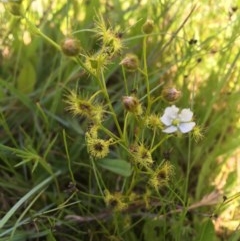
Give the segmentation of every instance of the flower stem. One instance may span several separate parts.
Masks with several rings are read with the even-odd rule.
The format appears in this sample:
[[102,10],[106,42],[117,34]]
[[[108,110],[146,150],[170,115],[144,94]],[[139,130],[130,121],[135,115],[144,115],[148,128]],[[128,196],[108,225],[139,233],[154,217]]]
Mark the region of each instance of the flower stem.
[[106,85],[104,75],[102,71],[101,72],[101,80],[103,80],[99,82],[101,82],[101,87],[104,95],[108,103],[109,108],[114,120],[116,126],[118,131],[121,138],[123,137],[123,134],[117,118],[115,111],[113,107],[110,99],[109,96]]
[[126,74],[123,66],[122,65],[122,70],[124,82],[125,92],[128,97],[128,89],[126,77]]
[[31,30],[35,32],[35,33],[39,35],[53,46],[58,50],[61,51],[61,47],[59,45],[46,35],[38,28],[25,16],[24,17],[24,18]]
[[185,184],[184,197],[184,201],[185,205],[187,204],[188,194],[188,193],[189,177],[191,169],[190,164],[191,158],[190,160],[191,156],[191,145],[192,147],[191,143],[192,145],[191,139],[191,135],[189,134],[188,152],[187,165],[186,181]]
[[143,71],[145,78],[146,85],[147,99],[147,104],[146,117],[149,113],[151,108],[151,103],[150,88],[148,76],[147,58],[147,36],[144,36],[143,41],[143,62],[144,66]]
[[151,150],[152,148],[155,140],[156,134],[156,129],[153,130],[153,135],[151,143]]
[[104,196],[103,189],[102,191],[102,186],[99,179],[97,172],[97,169],[94,161],[93,158],[90,158],[91,160],[93,171],[97,184],[97,185],[102,196]]
[[163,137],[162,139],[159,143],[154,146],[150,151],[152,154],[159,146],[163,145],[161,144],[173,135],[165,135],[164,139]]
[[127,111],[127,115],[126,113],[124,120],[123,135],[123,139],[126,145],[128,144],[127,133],[127,126],[129,114]]

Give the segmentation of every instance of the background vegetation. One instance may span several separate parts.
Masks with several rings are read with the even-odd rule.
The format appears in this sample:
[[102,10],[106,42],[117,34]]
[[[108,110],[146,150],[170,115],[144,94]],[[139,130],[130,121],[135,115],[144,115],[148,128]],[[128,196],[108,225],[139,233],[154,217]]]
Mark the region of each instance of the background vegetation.
[[[76,1],[26,0],[21,2],[2,1],[0,8],[1,15],[0,36],[0,141],[0,240],[61,240],[142,240],[146,241],[197,240],[239,240],[239,203],[240,171],[239,160],[240,126],[239,111],[240,89],[240,44],[239,40],[240,18],[238,1],[216,1],[164,0],[140,1],[132,0],[106,1],[102,0]],[[83,64],[91,56],[102,51],[101,28],[96,28],[96,22],[105,24],[123,45],[121,51],[103,53],[109,56],[103,77],[107,93],[98,95],[95,104],[102,104],[110,115],[103,120],[102,137],[108,139],[119,135],[118,122],[120,130],[127,123],[129,141],[134,140],[137,129],[142,123],[135,115],[127,115],[121,98],[134,93],[139,99],[144,111],[152,100],[151,113],[161,116],[165,108],[171,104],[161,99],[164,88],[172,86],[181,92],[181,97],[176,104],[180,108],[191,108],[200,133],[170,136],[159,133],[154,138],[151,130],[144,129],[144,143],[149,146],[153,138],[155,144],[162,142],[152,155],[159,165],[168,161],[174,170],[174,175],[170,174],[167,184],[157,190],[151,189],[145,175],[145,170],[139,170],[129,157],[126,143],[116,147],[110,147],[109,159],[94,160],[91,156],[86,141],[86,133],[89,129],[89,121],[82,116],[72,115],[70,98],[75,91],[88,99],[104,87]],[[79,57],[69,57],[63,54],[61,47],[67,35],[79,40],[81,48]],[[139,71],[126,72],[120,64],[126,53],[134,53],[139,58]],[[153,31],[147,35],[141,29],[147,19],[153,20]],[[124,198],[124,205],[118,210],[119,206]]]

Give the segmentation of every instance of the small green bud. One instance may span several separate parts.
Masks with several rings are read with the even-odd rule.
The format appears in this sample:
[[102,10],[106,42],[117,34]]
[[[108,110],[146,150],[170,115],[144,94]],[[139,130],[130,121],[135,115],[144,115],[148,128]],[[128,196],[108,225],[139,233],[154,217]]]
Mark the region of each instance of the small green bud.
[[122,65],[126,70],[131,72],[137,70],[139,65],[139,61],[137,56],[133,54],[127,54],[124,58],[120,63],[120,65]]
[[61,47],[63,53],[67,56],[77,56],[80,52],[81,48],[80,43],[80,41],[74,38],[69,37],[67,38],[62,42]]
[[162,93],[162,97],[165,101],[170,102],[175,102],[180,99],[181,95],[181,92],[176,89],[177,88],[171,87],[167,87],[163,89],[161,95]]
[[143,33],[148,34],[152,33],[154,27],[154,23],[153,20],[150,19],[146,20],[147,21],[143,24],[142,29]]

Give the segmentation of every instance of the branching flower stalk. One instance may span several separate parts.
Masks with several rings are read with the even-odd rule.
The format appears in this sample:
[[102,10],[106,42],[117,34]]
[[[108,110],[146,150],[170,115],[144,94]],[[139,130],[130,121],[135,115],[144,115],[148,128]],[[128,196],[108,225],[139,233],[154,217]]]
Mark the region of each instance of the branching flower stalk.
[[[95,79],[98,83],[108,103],[109,108],[114,120],[116,126],[120,136],[121,138],[123,134],[119,124],[114,110],[110,100],[106,86],[103,70],[98,69],[97,73],[98,72],[101,74],[100,79],[90,68],[86,66],[80,58],[79,56],[72,56],[71,58],[76,62]],[[61,51],[61,46],[59,45],[47,36],[38,28],[33,24],[32,23],[28,18],[24,16],[24,18],[29,26],[35,33],[39,35],[53,46],[59,51]]]
[[[43,33],[26,18],[27,24],[39,35],[60,51],[61,51],[76,62],[80,66],[97,82],[100,89],[87,99],[79,97],[73,91],[68,100],[68,104],[73,104],[69,108],[73,113],[82,115],[95,122],[96,126],[85,135],[89,154],[95,178],[101,195],[104,196],[105,185],[98,171],[95,161],[106,157],[109,153],[109,145],[117,145],[128,153],[130,159],[134,170],[131,178],[130,185],[126,191],[130,194],[138,182],[138,174],[145,175],[149,180],[148,185],[152,186],[156,191],[162,186],[167,184],[173,173],[172,166],[168,163],[162,163],[158,167],[156,161],[152,159],[152,155],[167,139],[171,137],[173,132],[178,131],[185,133],[191,131],[195,124],[191,122],[192,114],[189,110],[184,110],[180,113],[178,108],[174,106],[166,108],[163,117],[158,117],[151,113],[151,107],[153,103],[151,99],[151,92],[156,90],[150,90],[150,86],[147,59],[147,40],[153,26],[151,21],[147,21],[143,29],[144,33],[142,49],[143,69],[140,68],[137,56],[133,54],[127,54],[120,64],[122,65],[123,79],[126,96],[123,96],[123,102],[126,112],[124,119],[123,130],[121,129],[117,115],[112,104],[106,84],[104,72],[105,67],[109,60],[122,49],[121,40],[116,38],[115,33],[110,27],[108,30],[101,16],[97,25],[96,31],[99,37],[102,41],[102,45],[100,51],[93,55],[86,56],[77,51],[81,49],[76,46],[76,55],[74,51],[74,39],[68,39],[66,44],[70,44],[71,49],[68,56],[68,49],[63,49],[63,46],[59,45],[49,38]],[[125,70],[132,72],[138,70],[144,77],[146,93],[142,98],[147,98],[147,105],[143,120],[141,121],[143,110],[139,99],[135,95],[129,95],[127,79]],[[102,124],[102,115],[104,111],[102,106],[94,104],[96,98],[99,94],[103,95],[107,103],[109,109],[108,113],[112,116],[113,120],[118,132],[117,136]],[[141,136],[142,143],[136,143],[129,149],[128,128],[131,126],[130,119],[131,114],[137,120],[139,129],[138,134],[134,137],[137,139]],[[147,147],[144,136],[145,134],[145,127],[149,127],[153,130],[150,147]],[[158,128],[166,133],[155,146]],[[99,138],[97,132],[98,128],[111,138],[107,140]],[[176,100],[175,96],[172,97],[172,88],[171,91],[165,92],[165,96],[171,94],[171,100]],[[188,178],[186,184],[184,200],[186,202],[187,196]],[[190,170],[190,161],[188,161],[188,177]],[[82,57],[84,57],[86,62],[83,62]],[[99,111],[99,117],[95,117]],[[164,130],[162,124],[166,125]]]

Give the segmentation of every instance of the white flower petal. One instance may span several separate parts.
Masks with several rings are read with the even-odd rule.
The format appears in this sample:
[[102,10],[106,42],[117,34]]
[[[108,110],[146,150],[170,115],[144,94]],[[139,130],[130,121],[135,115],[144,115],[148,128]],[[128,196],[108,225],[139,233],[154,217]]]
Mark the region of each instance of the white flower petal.
[[174,119],[177,118],[179,110],[179,108],[178,108],[174,105],[170,107],[167,107],[164,112],[164,115],[168,115],[170,117]]
[[177,131],[178,130],[176,126],[170,126],[163,130],[164,133],[172,133]]
[[183,122],[187,122],[191,121],[193,116],[193,112],[189,109],[184,109],[180,112],[179,117],[182,123]]
[[173,119],[167,115],[163,115],[160,119],[163,124],[167,126],[169,126],[173,123],[172,122]]
[[160,119],[164,125],[165,124],[167,126],[171,125],[173,120],[177,118],[178,116],[179,108],[178,108],[174,105],[170,107],[168,107],[166,108],[163,115]]
[[196,122],[189,122],[185,123],[180,123],[178,127],[179,129],[182,133],[186,133],[192,130],[196,124],[194,123]]

